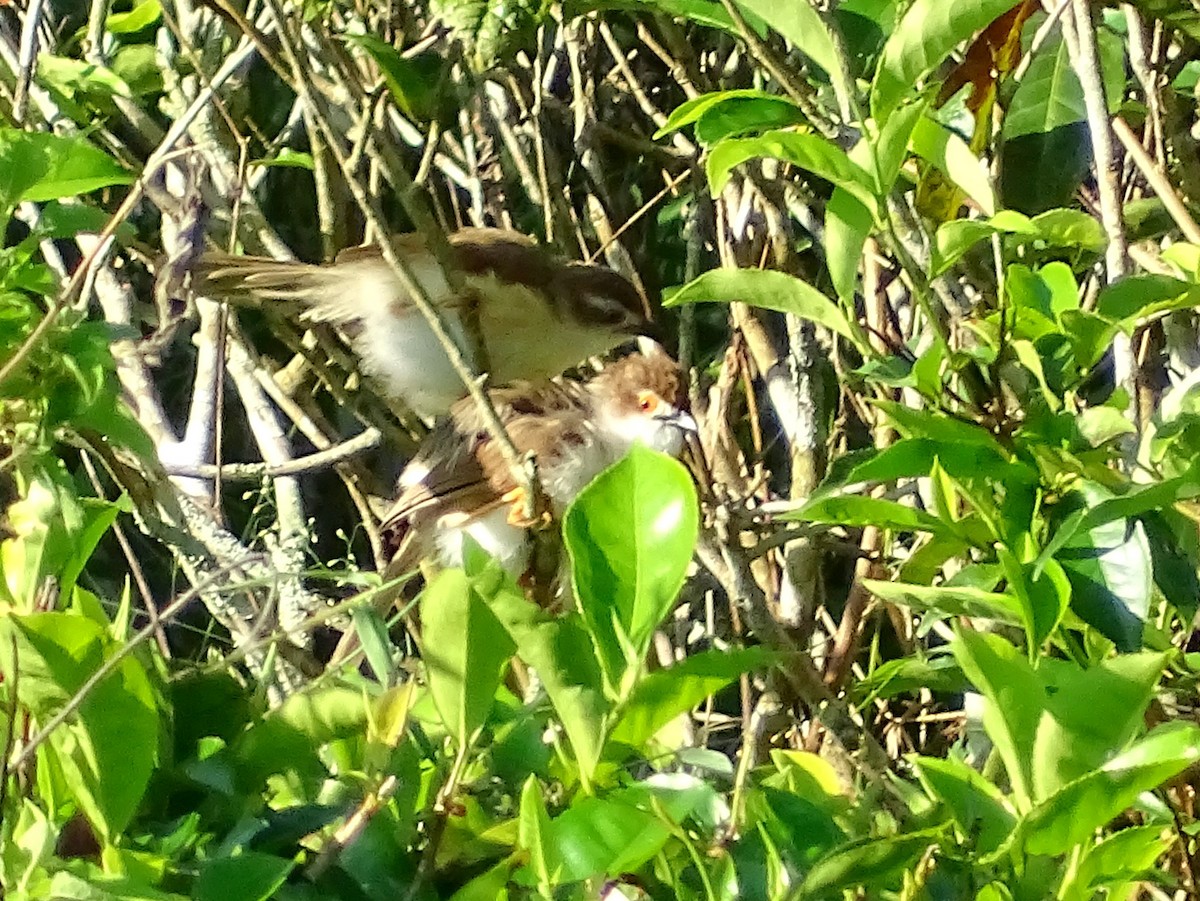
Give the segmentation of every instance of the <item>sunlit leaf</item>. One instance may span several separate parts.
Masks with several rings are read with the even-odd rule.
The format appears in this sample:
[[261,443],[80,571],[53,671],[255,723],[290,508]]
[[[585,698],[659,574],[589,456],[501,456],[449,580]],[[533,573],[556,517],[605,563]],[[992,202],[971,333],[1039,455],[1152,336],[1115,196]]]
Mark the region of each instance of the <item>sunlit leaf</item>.
[[1021,846],[1030,854],[1059,855],[1081,842],[1133,803],[1141,793],[1155,788],[1200,760],[1200,728],[1192,723],[1176,721],[1158,727],[1127,750],[1105,763],[1098,769],[1067,785],[1032,809],[1018,826],[1018,838]]
[[942,63],[957,46],[1013,7],[1020,0],[959,0],[950,4],[939,0],[916,0],[906,11],[884,48],[871,92],[871,109],[876,118],[883,120],[898,106],[905,96],[916,89],[921,79]]
[[485,721],[499,684],[504,665],[515,649],[515,645],[488,605],[473,589],[471,582],[463,570],[451,569],[439,573],[420,596],[423,656],[432,695],[446,726],[462,746]]
[[619,684],[626,667],[637,663],[647,652],[653,633],[674,604],[693,554],[698,530],[698,504],[694,485],[684,466],[667,456],[637,445],[624,459],[600,475],[568,508],[563,525],[564,543],[570,555],[573,582],[582,616],[596,645],[613,689]]
[[710,302],[742,302],[752,306],[783,312],[812,321],[852,340],[854,335],[845,316],[837,305],[810,285],[788,274],[770,270],[748,269],[716,269],[705,273],[672,294],[666,302],[666,306],[679,306],[687,303]]
[[748,160],[765,157],[785,161],[830,182],[851,194],[867,209],[874,211],[877,203],[873,190],[873,179],[835,144],[819,135],[792,131],[775,131],[752,137],[727,139],[712,147],[708,154],[706,169],[712,193],[717,196],[728,182],[732,169]]

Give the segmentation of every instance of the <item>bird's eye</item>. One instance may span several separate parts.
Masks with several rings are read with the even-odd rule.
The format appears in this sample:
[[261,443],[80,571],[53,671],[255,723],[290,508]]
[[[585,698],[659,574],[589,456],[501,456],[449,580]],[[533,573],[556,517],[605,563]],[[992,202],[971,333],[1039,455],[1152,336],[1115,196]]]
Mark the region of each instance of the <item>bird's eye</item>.
[[640,411],[648,413],[657,407],[660,402],[655,392],[644,390],[638,393],[638,407]]

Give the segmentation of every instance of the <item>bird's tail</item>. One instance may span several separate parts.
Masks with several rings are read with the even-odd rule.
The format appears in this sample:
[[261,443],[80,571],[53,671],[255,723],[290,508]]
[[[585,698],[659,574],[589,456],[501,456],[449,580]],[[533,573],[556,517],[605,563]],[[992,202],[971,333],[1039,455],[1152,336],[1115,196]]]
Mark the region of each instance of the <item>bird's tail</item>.
[[192,270],[197,293],[227,299],[239,299],[248,295],[269,300],[293,300],[312,304],[324,299],[330,292],[336,290],[340,277],[333,270],[307,263],[275,260],[267,257],[246,256],[221,253],[206,253]]

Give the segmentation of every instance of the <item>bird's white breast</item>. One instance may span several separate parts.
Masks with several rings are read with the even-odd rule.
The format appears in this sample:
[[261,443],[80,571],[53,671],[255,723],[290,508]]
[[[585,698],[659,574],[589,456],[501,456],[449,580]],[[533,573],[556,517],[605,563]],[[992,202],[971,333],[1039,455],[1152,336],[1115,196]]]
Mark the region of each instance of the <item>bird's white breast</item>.
[[[363,260],[339,264],[347,269],[345,309],[354,311],[344,319],[358,318],[362,327],[352,340],[365,372],[376,379],[390,396],[402,398],[415,410],[425,416],[443,412],[467,391],[426,319],[415,307],[384,260]],[[445,305],[453,295],[443,273],[434,260],[419,260],[412,263],[413,273],[433,302],[439,306],[451,334],[469,363],[477,366],[463,323],[455,311]]]
[[529,544],[527,530],[507,523],[508,507],[504,506],[475,518],[463,525],[444,526],[438,530],[436,541],[438,558],[445,567],[459,567],[463,566],[464,536],[468,535],[509,572],[518,578],[529,565]]

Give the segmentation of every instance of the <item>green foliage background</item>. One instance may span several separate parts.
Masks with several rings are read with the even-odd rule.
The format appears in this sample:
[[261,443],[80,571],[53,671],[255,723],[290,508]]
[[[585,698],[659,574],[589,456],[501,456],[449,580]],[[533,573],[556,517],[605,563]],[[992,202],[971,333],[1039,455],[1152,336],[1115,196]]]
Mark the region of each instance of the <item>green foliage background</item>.
[[[1198,348],[1200,159],[1195,152],[1198,18],[1190,3],[1153,0],[1111,7],[988,0],[610,0],[553,4],[407,0],[390,4],[100,1],[0,5],[0,750],[0,886],[10,899],[979,898],[1191,897],[1196,891],[1196,615],[1200,599]],[[471,224],[517,227],[575,257],[595,255],[641,282],[687,372],[705,454],[691,468],[641,448],[595,480],[560,524],[578,609],[545,611],[482,553],[420,584],[382,585],[378,506],[426,425],[373,393],[335,336],[264,309],[234,313],[192,293],[191,268],[207,248],[324,259],[380,229],[433,233]],[[422,653],[371,602],[383,591],[421,613]],[[330,639],[354,624],[362,653],[326,668]]]

